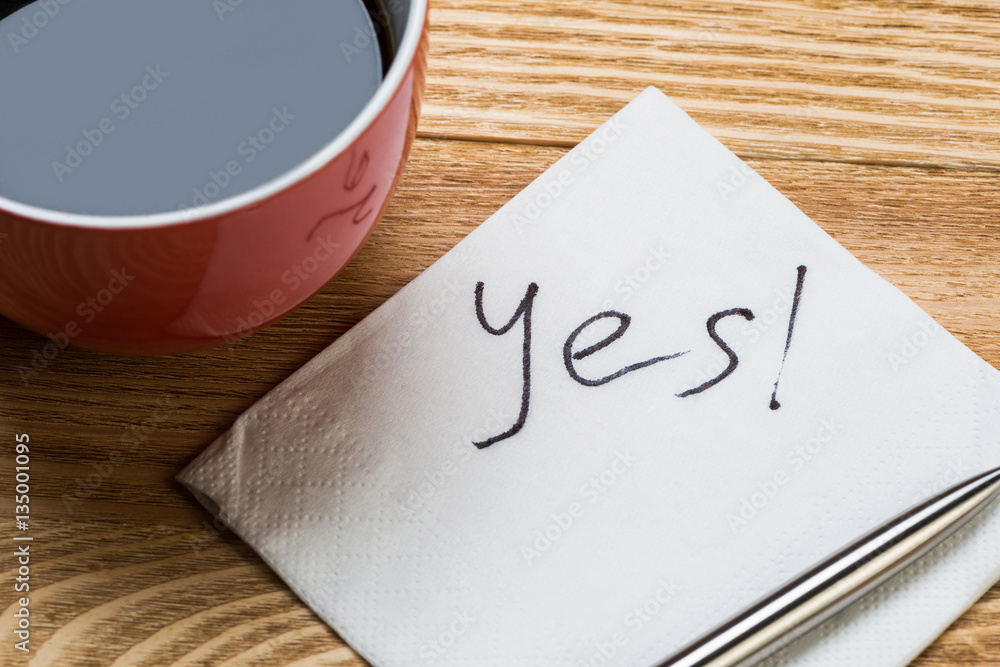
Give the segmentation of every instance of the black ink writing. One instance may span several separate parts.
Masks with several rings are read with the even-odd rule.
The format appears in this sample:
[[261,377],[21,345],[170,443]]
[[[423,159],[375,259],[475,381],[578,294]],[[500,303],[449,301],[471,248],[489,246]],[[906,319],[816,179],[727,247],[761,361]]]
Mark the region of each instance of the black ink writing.
[[523,378],[521,406],[518,418],[512,427],[504,432],[480,442],[472,443],[479,449],[483,449],[495,443],[517,434],[525,424],[528,412],[530,399],[530,360],[531,338],[531,315],[534,298],[538,291],[538,285],[533,282],[529,285],[523,298],[508,322],[500,328],[494,328],[488,322],[484,313],[483,301],[484,283],[480,281],[476,284],[475,295],[475,305],[477,317],[481,326],[492,335],[501,336],[511,329],[518,320],[523,318],[522,374]]
[[685,397],[700,393],[715,385],[730,375],[738,365],[738,358],[736,354],[721,338],[716,331],[716,325],[721,319],[734,315],[739,315],[748,320],[754,320],[754,315],[751,310],[744,308],[735,308],[714,314],[708,319],[706,324],[709,335],[712,339],[729,358],[729,365],[717,376],[696,387],[678,394],[677,397]]
[[797,281],[795,290],[789,319],[789,323],[783,355],[777,378],[775,381],[770,403],[770,410],[778,410],[782,405],[777,401],[777,394],[778,386],[788,353],[791,341],[798,309],[800,303],[804,279],[807,269],[805,265],[800,265],[797,269]]
[[[636,370],[667,360],[675,358],[687,353],[687,351],[653,358],[648,360],[627,366],[614,373],[595,380],[588,379],[579,375],[574,366],[574,361],[583,359],[606,347],[616,340],[622,337],[630,325],[631,317],[627,314],[616,311],[604,311],[588,319],[575,329],[566,340],[563,350],[564,363],[569,374],[575,381],[586,386],[600,386]],[[580,334],[588,327],[600,320],[609,318],[616,318],[620,321],[616,331],[595,344],[577,352],[573,352],[573,345]]]
[[[593,379],[581,375],[577,368],[577,363],[603,350],[624,336],[631,323],[632,317],[623,311],[605,310],[587,319],[574,329],[565,340],[562,350],[563,363],[571,379],[584,386],[591,387],[601,386],[635,371],[688,354],[690,350],[655,357],[628,365],[610,374]],[[504,432],[473,444],[479,450],[518,434],[525,425],[530,406],[532,314],[534,299],[540,289],[536,283],[530,283],[521,301],[507,322],[501,327],[493,327],[487,319],[484,310],[484,283],[479,281],[475,289],[475,310],[480,325],[489,335],[502,336],[512,329],[519,320],[523,320],[521,405],[519,414],[514,424]],[[728,365],[716,376],[675,396],[683,398],[699,394],[716,385],[731,375],[739,366],[739,358],[735,351],[716,331],[719,321],[732,316],[739,316],[748,321],[755,320],[755,315],[749,308],[739,307],[714,313],[705,321],[708,336],[728,358]],[[777,399],[778,388],[790,347],[801,299],[807,266],[800,265],[789,320],[783,355],[771,399],[770,410],[778,410],[781,406]],[[579,337],[602,320],[617,319],[617,328],[597,342],[578,350],[574,349]]]

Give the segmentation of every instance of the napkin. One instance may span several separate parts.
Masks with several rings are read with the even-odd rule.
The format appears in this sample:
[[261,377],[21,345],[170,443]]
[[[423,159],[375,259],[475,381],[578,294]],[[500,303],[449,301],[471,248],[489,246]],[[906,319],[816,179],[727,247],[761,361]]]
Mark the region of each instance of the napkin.
[[[935,491],[998,463],[998,372],[961,344],[893,286],[869,270],[662,94],[650,87],[416,279],[255,404],[181,474],[178,479],[252,547],[324,621],[375,666],[650,666],[829,553]],[[1000,515],[995,508],[845,614],[770,659],[775,665],[905,665],[1000,577]]]

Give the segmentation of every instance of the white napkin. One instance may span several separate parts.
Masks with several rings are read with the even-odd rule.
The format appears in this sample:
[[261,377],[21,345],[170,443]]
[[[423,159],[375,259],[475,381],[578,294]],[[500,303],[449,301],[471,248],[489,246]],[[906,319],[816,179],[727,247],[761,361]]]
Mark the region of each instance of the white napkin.
[[[180,475],[180,480],[258,552],[304,601],[369,661],[379,666],[648,666],[837,548],[924,497],[1000,461],[997,439],[998,373],[944,330],[898,290],[866,268],[659,92],[651,87],[560,160],[443,258],[257,403]],[[994,508],[913,568],[816,633],[771,659],[776,665],[905,665],[1000,577],[1000,514]]]

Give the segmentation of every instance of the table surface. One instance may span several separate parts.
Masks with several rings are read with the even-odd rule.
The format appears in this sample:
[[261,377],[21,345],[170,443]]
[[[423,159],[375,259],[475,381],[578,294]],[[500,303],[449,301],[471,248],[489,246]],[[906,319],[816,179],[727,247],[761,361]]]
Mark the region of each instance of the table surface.
[[[232,346],[170,357],[134,358],[67,349],[25,385],[17,371],[46,341],[0,318],[0,439],[0,484],[3,533],[13,533],[13,434],[27,432],[32,441],[32,654],[27,658],[12,648],[14,559],[4,547],[0,596],[0,663],[20,665],[362,665],[366,664],[296,598],[247,546],[212,521],[173,477],[252,403],[411,280],[642,89],[655,84],[872,269],[893,282],[973,350],[997,367],[1000,356],[1000,6],[956,0],[733,1],[691,0],[537,0],[433,0],[430,67],[419,134],[393,203],[363,251],[322,292],[291,316]],[[997,585],[914,662],[921,667],[1000,664],[1000,591]]]

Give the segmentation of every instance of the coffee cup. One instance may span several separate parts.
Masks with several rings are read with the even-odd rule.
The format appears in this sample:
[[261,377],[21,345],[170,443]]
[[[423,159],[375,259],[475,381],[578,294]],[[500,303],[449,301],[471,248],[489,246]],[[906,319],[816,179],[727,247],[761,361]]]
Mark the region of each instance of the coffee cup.
[[[50,339],[101,351],[138,354],[164,354],[209,347],[240,338],[288,314],[325,286],[361,247],[387,206],[414,138],[425,79],[427,48],[427,0],[348,0],[287,3],[186,0],[101,0],[89,3],[43,0],[29,3],[0,20],[0,73],[6,130],[0,129],[0,314]],[[352,4],[353,19],[326,14]]]

